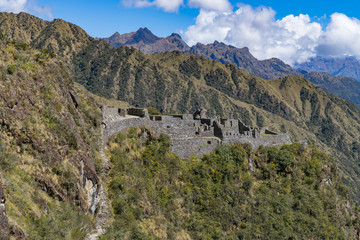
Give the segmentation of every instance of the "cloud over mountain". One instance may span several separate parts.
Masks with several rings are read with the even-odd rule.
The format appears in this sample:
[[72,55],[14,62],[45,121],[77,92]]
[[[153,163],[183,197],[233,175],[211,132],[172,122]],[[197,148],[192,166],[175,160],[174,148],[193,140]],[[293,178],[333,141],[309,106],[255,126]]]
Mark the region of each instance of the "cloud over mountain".
[[300,14],[299,16],[289,15],[277,21],[275,17],[276,13],[271,7],[262,7],[254,8],[250,5],[240,4],[235,11],[222,11],[201,9],[194,25],[188,27],[184,34],[186,40],[189,45],[193,45],[198,42],[205,43],[210,43],[216,40],[239,47],[248,47],[253,55],[260,59],[265,59],[275,57],[279,58],[286,62],[291,64],[304,62],[311,57],[318,56],[328,56],[335,57],[354,56],[360,59],[360,21],[355,18],[350,18],[343,14],[335,13],[331,15],[331,20],[324,31],[320,23],[311,21],[310,16],[306,14]]
[[338,57],[355,56],[360,59],[360,20],[355,18],[350,18],[343,14],[339,13],[335,13],[331,15],[331,21],[321,39],[320,39],[318,47],[316,49],[318,54],[322,56]]
[[190,46],[198,42],[207,43],[217,40],[239,47],[249,47],[250,51],[258,58],[263,59],[277,57],[289,63],[293,63],[295,55],[297,60],[303,61],[310,57],[315,55],[315,48],[319,39],[322,34],[321,25],[315,22],[311,22],[308,15],[302,15],[297,16],[291,15],[287,16],[280,20],[275,20],[276,13],[273,9],[265,7],[253,8],[249,5],[240,5],[236,11],[232,12],[225,12],[201,10],[196,20],[195,25],[189,27],[185,33],[185,38]]

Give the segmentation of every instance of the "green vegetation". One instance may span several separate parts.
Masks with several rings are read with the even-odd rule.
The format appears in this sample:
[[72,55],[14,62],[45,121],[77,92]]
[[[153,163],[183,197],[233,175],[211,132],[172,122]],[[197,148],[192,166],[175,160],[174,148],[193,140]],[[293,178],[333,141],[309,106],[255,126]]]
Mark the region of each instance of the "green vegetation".
[[[234,145],[218,147],[215,152],[202,157],[182,160],[170,152],[169,138],[163,134],[158,137],[145,128],[131,128],[127,134],[120,133],[110,143],[111,160],[113,167],[110,173],[108,188],[114,216],[112,225],[101,239],[246,239],[355,239],[355,229],[358,225],[356,216],[347,210],[348,192],[337,175],[336,169],[331,159],[325,154],[320,152],[315,148],[305,149],[301,144],[284,145],[278,148],[262,147],[253,151],[249,145]],[[255,168],[251,172],[250,161]],[[143,138],[145,131],[149,137]]]

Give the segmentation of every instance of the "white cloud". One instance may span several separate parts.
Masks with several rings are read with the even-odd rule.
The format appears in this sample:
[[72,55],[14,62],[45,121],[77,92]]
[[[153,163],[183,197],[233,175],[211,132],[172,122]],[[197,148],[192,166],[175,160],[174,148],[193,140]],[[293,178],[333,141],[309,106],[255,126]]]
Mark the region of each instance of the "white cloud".
[[10,12],[18,13],[25,10],[26,8],[26,6],[27,0],[0,0],[0,9],[1,11]]
[[122,0],[122,4],[128,7],[132,7],[141,8],[154,6],[162,9],[165,11],[170,12],[174,12],[178,11],[179,8],[182,4],[183,6],[183,0],[136,0]]
[[41,6],[33,5],[32,7],[32,11],[37,13],[37,15],[42,16],[43,16],[49,19],[53,19],[53,16],[51,12],[51,8],[46,6]]
[[187,4],[191,7],[199,8],[207,10],[223,11],[224,12],[230,11],[232,8],[232,6],[228,0],[189,0]]
[[318,55],[336,57],[355,56],[360,59],[360,20],[355,18],[350,18],[343,14],[339,13],[335,13],[331,15],[331,21],[327,27],[326,31],[320,40],[319,45],[316,50],[317,50]]
[[51,13],[51,8],[43,6],[39,6],[36,1],[37,0],[0,0],[0,11],[9,12],[19,13],[20,12],[27,12],[47,17],[48,19],[52,19],[53,17]]
[[201,10],[196,20],[195,25],[189,27],[185,33],[185,39],[190,46],[198,42],[205,43],[210,43],[216,40],[239,47],[248,47],[254,56],[261,59],[276,57],[281,59],[288,63],[301,62],[315,55],[315,48],[319,39],[322,34],[321,25],[310,21],[309,15],[302,15],[296,16],[290,15],[280,20],[275,20],[276,13],[273,9],[264,7],[254,8],[248,5],[239,5],[239,8],[234,12],[221,12],[217,11]]

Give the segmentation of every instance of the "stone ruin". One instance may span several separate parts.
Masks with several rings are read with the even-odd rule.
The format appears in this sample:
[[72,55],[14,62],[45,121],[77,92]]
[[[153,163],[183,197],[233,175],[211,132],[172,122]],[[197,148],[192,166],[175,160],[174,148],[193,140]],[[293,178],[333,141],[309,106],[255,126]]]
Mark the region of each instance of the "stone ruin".
[[205,109],[200,109],[193,114],[171,115],[149,115],[147,109],[141,108],[127,108],[121,109],[102,106],[103,118],[103,140],[107,141],[109,137],[117,133],[124,131],[129,128],[134,127],[145,126],[153,130],[158,134],[163,133],[169,135],[172,140],[171,146],[173,152],[182,158],[201,155],[212,152],[217,147],[222,144],[250,143],[254,149],[261,145],[268,146],[273,146],[292,142],[288,133],[278,133],[272,132],[267,129],[252,128],[246,125],[239,119],[232,119],[216,117],[208,117]]

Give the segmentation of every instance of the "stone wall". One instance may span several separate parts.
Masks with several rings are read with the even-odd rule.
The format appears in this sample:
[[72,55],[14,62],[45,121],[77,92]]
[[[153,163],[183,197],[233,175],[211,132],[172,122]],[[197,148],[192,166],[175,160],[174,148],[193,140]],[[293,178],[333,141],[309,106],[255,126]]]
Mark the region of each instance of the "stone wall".
[[177,154],[180,158],[187,158],[193,156],[200,156],[213,151],[221,144],[221,140],[217,138],[214,137],[210,138],[204,137],[206,138],[198,137],[196,138],[176,138],[172,139],[172,151]]
[[291,139],[289,135],[285,133],[280,133],[276,135],[260,135],[259,137],[255,138],[254,138],[250,136],[242,136],[239,138],[227,138],[222,141],[223,144],[228,144],[245,143],[249,143],[251,144],[253,148],[257,148],[261,145],[266,146],[275,146],[283,144],[290,144],[292,143]]
[[[146,109],[130,108],[132,109],[115,109],[103,107],[103,139],[105,142],[114,134],[124,131],[129,128],[134,127],[145,126],[154,131],[158,134],[163,133],[169,135],[172,140],[172,151],[177,154],[182,158],[189,157],[193,155],[197,156],[212,152],[218,146],[222,144],[250,143],[254,149],[261,145],[268,146],[272,146],[291,142],[289,135],[285,133],[274,133],[267,130],[266,131],[255,128],[251,128],[245,125],[239,120],[235,119],[203,118],[195,117],[189,114],[184,115],[154,116],[148,116]],[[261,133],[269,133],[267,134],[259,134]]]

